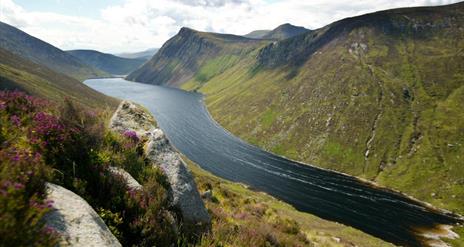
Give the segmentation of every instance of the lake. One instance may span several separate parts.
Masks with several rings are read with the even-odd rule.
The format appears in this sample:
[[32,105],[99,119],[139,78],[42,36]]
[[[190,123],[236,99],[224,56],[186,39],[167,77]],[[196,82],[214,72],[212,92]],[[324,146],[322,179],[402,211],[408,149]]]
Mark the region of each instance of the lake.
[[292,205],[299,210],[313,214],[325,219],[348,225],[395,244],[410,246],[421,246],[426,237],[422,235],[440,225],[454,224],[463,221],[454,214],[433,209],[425,204],[397,192],[379,187],[350,176],[285,159],[242,141],[224,129],[212,119],[204,104],[202,95],[177,89],[132,82],[119,78],[93,79],[85,81],[85,84],[107,95],[136,102],[144,106],[151,111],[163,131],[177,149],[202,168],[220,177],[245,184],[256,190],[263,191]]

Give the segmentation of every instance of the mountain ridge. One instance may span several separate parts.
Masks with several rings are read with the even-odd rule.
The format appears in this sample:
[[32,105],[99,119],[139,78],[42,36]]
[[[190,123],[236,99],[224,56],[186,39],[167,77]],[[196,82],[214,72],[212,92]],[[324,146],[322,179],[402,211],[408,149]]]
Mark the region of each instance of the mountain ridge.
[[65,51],[68,53],[77,58],[85,64],[99,69],[110,74],[115,75],[125,75],[131,72],[141,66],[146,60],[140,59],[131,59],[127,58],[119,57],[115,55],[104,53],[94,50],[86,50],[80,49],[78,50],[71,50]]
[[104,72],[88,66],[82,63],[76,58],[59,49],[58,48],[5,23],[0,22],[0,47],[16,55],[36,63],[41,64],[57,72],[69,75],[70,76],[82,81],[82,80],[95,77],[105,76],[109,75]]
[[[215,58],[221,60],[221,63],[227,66],[236,62],[239,57],[247,52],[248,47],[252,48],[262,44],[262,41],[248,38],[236,35],[200,32],[186,27],[179,29],[179,33],[167,41],[154,56],[153,58],[137,70],[133,72],[126,77],[128,80],[132,80],[140,82],[146,82],[159,85],[161,84],[178,85],[190,79],[201,65],[204,65],[206,60]],[[210,75],[206,72],[202,80],[206,80]]]

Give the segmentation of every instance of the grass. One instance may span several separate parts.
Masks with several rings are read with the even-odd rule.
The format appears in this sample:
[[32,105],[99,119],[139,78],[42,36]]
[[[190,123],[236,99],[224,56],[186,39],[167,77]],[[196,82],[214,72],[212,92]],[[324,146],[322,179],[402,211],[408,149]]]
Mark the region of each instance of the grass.
[[354,246],[392,246],[392,245],[347,226],[324,220],[309,214],[300,212],[289,205],[261,192],[251,190],[244,185],[227,181],[217,177],[206,171],[184,157],[195,178],[197,184],[201,192],[212,190],[212,200],[204,199],[206,205],[213,218],[213,226],[211,235],[204,236],[198,246]]
[[[201,84],[191,80],[183,85],[184,89],[195,89],[205,94],[207,107],[214,119],[232,133],[249,142],[276,153],[300,161],[362,177],[401,191],[441,208],[464,214],[464,188],[462,168],[464,118],[462,114],[464,57],[460,48],[464,46],[461,29],[454,28],[432,29],[416,34],[409,32],[389,35],[373,25],[356,28],[346,33],[342,33],[335,39],[318,48],[306,61],[296,67],[286,65],[252,70],[256,64],[257,51],[252,51],[235,64]],[[432,18],[421,17],[426,11],[412,14],[417,21],[429,21],[438,25],[459,25],[464,21],[460,14],[452,21],[439,17],[442,13]],[[305,47],[288,47],[284,45],[299,45],[288,41],[280,44],[276,49],[298,50]],[[365,51],[352,45],[361,43],[367,45]],[[461,13],[463,4],[451,10]],[[464,240],[456,240],[459,244]]]

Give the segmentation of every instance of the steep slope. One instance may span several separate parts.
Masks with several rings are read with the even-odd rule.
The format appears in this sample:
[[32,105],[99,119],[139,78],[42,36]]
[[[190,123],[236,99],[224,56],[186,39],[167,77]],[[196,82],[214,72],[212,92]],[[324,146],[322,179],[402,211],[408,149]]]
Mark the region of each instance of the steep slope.
[[147,61],[150,60],[159,49],[157,48],[152,48],[144,51],[131,53],[122,53],[116,54],[116,56],[132,59],[139,59]]
[[75,78],[79,80],[83,80],[89,78],[103,76],[107,75],[107,74],[99,70],[83,64],[78,59],[55,47],[20,30],[7,24],[0,22],[0,47],[14,54],[23,58],[47,67],[57,72],[65,74]]
[[464,213],[464,171],[462,167],[464,131],[464,116],[461,108],[464,102],[464,2],[448,6],[398,9],[380,12],[342,20],[310,33],[267,45],[252,52],[237,64],[205,82],[199,83],[194,78],[181,86],[186,89],[197,89],[206,94],[206,103],[214,119],[227,129],[246,140],[276,153],[295,159],[373,180],[383,185],[400,190],[438,206]]
[[260,39],[265,35],[272,31],[273,30],[257,30],[253,31],[247,34],[243,35],[244,37],[256,39]]
[[[241,58],[257,47],[263,44],[263,41],[245,38],[240,36],[200,32],[187,28],[182,28],[179,33],[165,43],[162,47],[149,62],[145,63],[142,67],[128,75],[126,79],[130,80],[155,84],[179,85],[193,77],[196,72],[196,79],[201,82],[209,79],[237,62]],[[200,66],[204,69],[199,70]]]
[[311,30],[299,26],[295,26],[288,23],[281,25],[269,32],[260,37],[260,38],[264,39],[281,40],[287,39],[303,33],[310,32]]
[[124,58],[116,56],[109,54],[103,53],[93,50],[71,50],[66,52],[82,61],[83,63],[96,68],[113,75],[125,75],[131,72],[136,69],[146,61],[142,59],[132,59]]
[[119,104],[117,100],[106,96],[99,93],[73,78],[56,72],[48,68],[22,58],[5,50],[0,48],[0,89],[17,89],[55,101],[61,101],[66,97],[72,98],[76,101],[88,106],[100,108],[110,107],[115,108]]

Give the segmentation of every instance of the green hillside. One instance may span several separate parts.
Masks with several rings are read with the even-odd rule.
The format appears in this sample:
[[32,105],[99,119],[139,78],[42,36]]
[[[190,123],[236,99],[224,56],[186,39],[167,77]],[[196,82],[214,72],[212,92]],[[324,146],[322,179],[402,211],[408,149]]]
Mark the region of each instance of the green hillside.
[[0,48],[8,51],[20,57],[49,68],[57,72],[65,74],[81,81],[90,78],[105,76],[109,76],[107,73],[84,64],[76,58],[61,50],[10,25],[0,22]]
[[[462,167],[464,131],[464,115],[462,109],[464,102],[464,2],[447,6],[395,9],[344,19],[309,33],[277,42],[263,44],[247,49],[235,60],[228,54],[204,58],[190,72],[193,76],[180,87],[190,90],[198,90],[206,95],[206,103],[214,119],[227,129],[245,140],[278,154],[326,168],[369,179],[386,186],[400,190],[437,206],[464,214],[464,171]],[[204,47],[196,47],[195,53],[152,58],[151,64],[172,64],[180,59],[197,61]],[[179,79],[166,74],[164,79],[158,82],[170,85],[179,85]],[[181,39],[178,35],[170,40]]]
[[83,63],[101,70],[107,73],[114,75],[126,75],[141,66],[146,60],[142,59],[132,59],[120,57],[110,54],[103,53],[93,50],[71,50],[66,52],[82,61]]
[[101,94],[88,87],[74,78],[58,73],[43,66],[21,58],[11,53],[0,48],[0,90],[7,89],[18,89],[54,101],[63,101],[64,98],[70,98],[85,105],[92,107],[103,108],[109,107],[113,108],[117,107],[118,101],[114,99]]
[[[332,169],[363,177],[406,192],[436,205],[464,213],[464,172],[461,168],[463,154],[464,118],[462,107],[464,100],[464,30],[464,3],[443,7],[415,8],[386,11],[343,20],[308,34],[279,42],[254,51],[236,65],[202,84],[200,91],[206,94],[207,105],[212,115],[222,126],[246,140],[278,154],[326,168]],[[197,88],[200,83],[194,79],[182,85],[187,89]]]
[[128,75],[127,79],[135,81],[146,82],[152,84],[162,84],[179,85],[195,76],[196,80],[201,83],[206,81],[235,64],[257,47],[268,42],[232,35],[200,32],[187,28],[182,28],[177,35],[167,41],[159,51],[155,54],[153,58],[137,70]]

